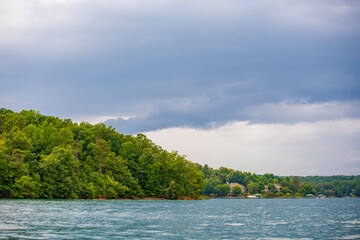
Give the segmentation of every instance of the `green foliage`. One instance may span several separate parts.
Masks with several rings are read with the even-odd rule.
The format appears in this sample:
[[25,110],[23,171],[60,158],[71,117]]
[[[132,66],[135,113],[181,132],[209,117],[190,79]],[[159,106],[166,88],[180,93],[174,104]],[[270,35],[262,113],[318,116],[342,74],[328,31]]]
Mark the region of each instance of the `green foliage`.
[[338,181],[338,180],[332,182],[328,182],[320,183],[314,185],[314,189],[316,190],[317,194],[321,194],[324,195],[328,197],[338,197],[354,195],[356,196],[360,196],[359,192],[356,190],[359,189],[360,191],[360,181],[356,178],[352,180],[342,180]]
[[223,184],[215,186],[214,190],[215,194],[219,195],[220,196],[224,196],[228,194],[229,194],[231,189],[229,185],[225,184]]
[[300,181],[299,177],[295,176],[292,178],[292,183],[294,192],[298,192],[300,188]]
[[[204,185],[203,173],[198,170],[196,165],[190,162],[176,152],[169,153],[153,143],[142,134],[136,136],[124,135],[116,132],[114,128],[101,124],[92,125],[84,122],[80,124],[73,123],[69,120],[62,120],[56,117],[44,116],[33,110],[16,113],[3,107],[0,111],[0,197],[29,198],[97,198],[101,197],[112,198],[146,197],[151,196],[159,197],[178,198],[186,197],[197,198]],[[212,174],[209,169],[207,175]]]
[[247,185],[248,191],[249,193],[254,194],[259,193],[260,191],[259,183],[255,182],[251,182]]
[[10,191],[10,197],[17,198],[38,198],[40,193],[39,175],[35,175],[35,180],[33,180],[33,178],[29,176],[23,176],[17,179],[16,180],[13,186]]
[[227,176],[227,182],[234,183],[244,184],[244,180],[246,176],[246,174],[243,174],[243,173],[239,171],[235,171],[231,169],[229,174]]
[[276,190],[276,188],[274,184],[272,183],[268,183],[268,191],[274,193]]
[[304,195],[311,194],[316,194],[316,192],[311,185],[307,182],[303,182],[300,186],[299,194],[300,193]]
[[232,189],[231,193],[233,194],[231,195],[238,195],[242,194],[242,190],[241,187],[237,186],[234,186]]
[[360,196],[360,184],[356,185],[356,187],[354,189],[354,195],[358,197]]
[[339,182],[344,181],[351,181],[358,180],[360,179],[360,175],[347,176],[341,175],[336,175],[332,176],[313,176],[299,177],[301,183],[302,182],[308,182],[312,185],[327,183]]
[[204,194],[208,195],[215,194],[216,194],[215,190],[214,188],[218,185],[224,184],[223,183],[219,177],[217,176],[213,176],[215,177],[210,178],[205,181],[204,192]]

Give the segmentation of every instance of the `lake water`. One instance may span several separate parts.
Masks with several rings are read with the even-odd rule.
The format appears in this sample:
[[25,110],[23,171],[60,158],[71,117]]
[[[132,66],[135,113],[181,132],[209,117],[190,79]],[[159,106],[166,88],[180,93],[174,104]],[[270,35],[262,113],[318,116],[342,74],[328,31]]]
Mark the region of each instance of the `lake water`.
[[212,239],[360,239],[360,198],[355,199],[217,199],[194,201],[136,200],[0,200],[0,239],[14,239],[18,238],[35,239],[111,239]]

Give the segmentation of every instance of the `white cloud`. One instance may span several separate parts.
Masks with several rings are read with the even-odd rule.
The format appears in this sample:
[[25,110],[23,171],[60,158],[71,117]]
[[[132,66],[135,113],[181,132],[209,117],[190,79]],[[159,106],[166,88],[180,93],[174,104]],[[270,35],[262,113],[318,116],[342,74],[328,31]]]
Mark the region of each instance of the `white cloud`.
[[116,119],[129,120],[134,119],[137,117],[135,116],[110,116],[107,115],[103,116],[85,116],[74,118],[73,121],[79,123],[83,122],[87,122],[91,124],[94,124],[103,123],[110,120],[118,120]]
[[360,119],[345,119],[344,120],[305,122],[293,124],[250,124],[246,122],[236,122],[214,129],[204,130],[189,128],[173,128],[145,133],[149,138],[169,151],[176,150],[188,156],[189,160],[203,164],[207,163],[216,168],[222,166],[240,170],[261,173],[271,172],[280,175],[321,175],[344,174],[360,174],[360,165],[358,147],[360,143]]
[[123,117],[113,116],[109,116],[105,115],[107,116],[82,116],[80,119],[79,117],[77,118],[71,119],[75,122],[79,123],[83,122],[87,122],[91,124],[95,124],[99,123],[104,122],[107,120],[122,118]]

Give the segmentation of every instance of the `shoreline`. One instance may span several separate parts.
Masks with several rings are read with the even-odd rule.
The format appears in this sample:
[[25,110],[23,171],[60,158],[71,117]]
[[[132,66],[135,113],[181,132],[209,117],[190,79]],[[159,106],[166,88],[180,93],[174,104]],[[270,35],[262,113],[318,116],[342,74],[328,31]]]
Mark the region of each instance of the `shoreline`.
[[173,198],[159,197],[138,197],[110,198],[103,197],[89,198],[90,199],[84,198],[18,198],[4,197],[0,197],[0,200],[6,200],[4,199],[13,200],[23,200],[27,199],[36,200],[203,200],[207,199],[204,197],[194,198],[186,197],[182,197],[171,199]]
[[[198,198],[193,198],[185,197],[173,199],[164,197],[137,197],[129,198],[131,197],[125,198],[113,198],[99,197],[90,199],[80,198],[76,198],[72,199],[68,198],[54,198],[50,199],[42,198],[5,198],[7,197],[0,198],[0,201],[5,199],[12,200],[28,200],[26,199],[35,200],[201,200],[222,199],[274,199],[345,199],[349,197],[331,197],[321,198],[315,197],[311,198],[307,197],[281,197],[259,198],[248,198],[244,196],[202,196]],[[355,196],[354,197],[350,197],[349,199],[354,198],[360,198]]]
[[338,199],[355,198],[360,198],[360,197],[355,197],[357,196],[351,197],[327,197],[323,198],[315,197],[270,197],[262,198],[264,197],[258,198],[250,198],[243,196],[203,196],[210,199],[218,199],[216,198],[224,199]]

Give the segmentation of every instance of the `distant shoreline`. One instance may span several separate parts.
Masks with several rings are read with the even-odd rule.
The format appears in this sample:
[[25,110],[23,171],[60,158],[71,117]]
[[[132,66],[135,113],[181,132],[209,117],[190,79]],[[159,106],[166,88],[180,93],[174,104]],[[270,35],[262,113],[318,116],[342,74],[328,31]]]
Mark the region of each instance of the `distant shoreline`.
[[[79,198],[70,199],[68,198],[51,198],[53,199],[42,198],[0,198],[0,202],[2,200],[171,200],[200,200],[221,199],[247,199],[251,200],[256,199],[344,199],[348,197],[332,197],[320,198],[316,197],[312,198],[304,197],[279,197],[257,198],[249,198],[242,196],[202,196],[204,197],[196,198],[176,198],[172,199],[164,197],[148,197],[140,198],[142,197],[126,198],[113,198],[99,197],[91,199]],[[348,199],[355,198],[360,198],[360,197],[351,197]]]
[[327,197],[323,198],[315,197],[270,197],[262,198],[264,197],[258,198],[250,198],[243,196],[206,196],[207,198],[212,199],[219,199],[217,198],[224,199],[337,199],[354,198],[360,198],[360,197],[352,196],[354,197]]

